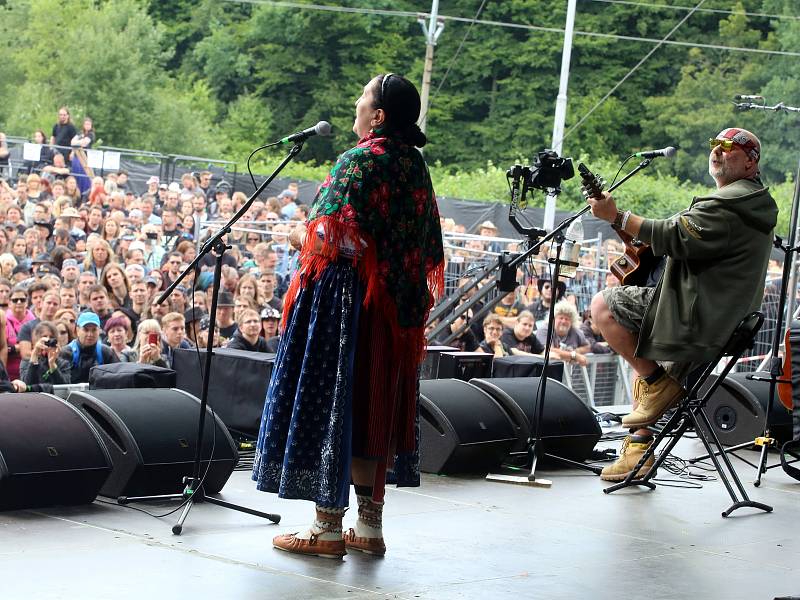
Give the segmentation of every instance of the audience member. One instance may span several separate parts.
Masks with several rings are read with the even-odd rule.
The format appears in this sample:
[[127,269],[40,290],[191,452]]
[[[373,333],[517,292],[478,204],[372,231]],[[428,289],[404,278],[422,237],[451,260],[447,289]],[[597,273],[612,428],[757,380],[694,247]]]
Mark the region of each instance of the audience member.
[[89,372],[93,366],[119,362],[115,353],[110,347],[100,342],[101,321],[97,314],[90,312],[82,312],[77,319],[77,337],[62,350],[59,356],[70,364],[70,383],[87,383],[89,379]]

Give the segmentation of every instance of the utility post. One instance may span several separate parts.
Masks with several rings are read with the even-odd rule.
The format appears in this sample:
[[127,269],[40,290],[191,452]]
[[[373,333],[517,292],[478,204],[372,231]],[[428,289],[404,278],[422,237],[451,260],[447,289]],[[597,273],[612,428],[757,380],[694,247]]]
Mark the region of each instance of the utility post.
[[421,114],[419,124],[420,129],[425,133],[429,104],[429,100],[431,77],[433,66],[434,48],[440,35],[444,28],[444,21],[438,19],[438,12],[439,0],[433,0],[429,21],[427,24],[424,14],[419,15],[417,19],[421,26],[426,39],[426,50],[421,93]]
[[[559,90],[556,102],[551,148],[561,156],[563,145],[564,130],[568,96],[567,94],[569,77],[572,45],[576,6],[576,0],[568,0],[564,39],[563,46]],[[554,227],[556,200],[557,196],[553,195],[548,195],[546,201],[543,227],[549,231]]]

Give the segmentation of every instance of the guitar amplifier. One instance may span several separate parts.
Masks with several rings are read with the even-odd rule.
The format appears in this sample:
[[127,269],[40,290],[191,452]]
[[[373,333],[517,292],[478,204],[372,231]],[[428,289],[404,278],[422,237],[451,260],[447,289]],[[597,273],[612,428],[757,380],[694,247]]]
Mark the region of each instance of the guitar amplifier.
[[800,440],[800,321],[795,320],[791,324],[788,333],[788,345],[787,352],[791,352],[791,364],[792,396],[793,440]]

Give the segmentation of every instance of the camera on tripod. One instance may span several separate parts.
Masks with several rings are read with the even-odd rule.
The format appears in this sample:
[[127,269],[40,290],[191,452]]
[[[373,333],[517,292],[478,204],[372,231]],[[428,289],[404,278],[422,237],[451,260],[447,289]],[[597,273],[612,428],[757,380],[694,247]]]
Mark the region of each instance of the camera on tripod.
[[567,157],[560,157],[555,150],[545,149],[537,154],[531,166],[514,165],[507,172],[507,176],[511,181],[513,190],[519,190],[521,185],[521,198],[518,198],[519,203],[524,204],[528,189],[532,188],[557,194],[561,191],[560,186],[562,181],[572,178],[574,174],[572,159]]
[[516,211],[523,210],[528,206],[526,196],[529,189],[538,189],[557,196],[561,191],[561,181],[574,177],[574,168],[571,158],[560,157],[555,150],[545,149],[537,154],[531,167],[514,164],[507,172],[507,176],[511,189],[511,204],[509,214],[509,220],[516,230],[530,239],[540,237],[546,233],[544,230],[521,223]]

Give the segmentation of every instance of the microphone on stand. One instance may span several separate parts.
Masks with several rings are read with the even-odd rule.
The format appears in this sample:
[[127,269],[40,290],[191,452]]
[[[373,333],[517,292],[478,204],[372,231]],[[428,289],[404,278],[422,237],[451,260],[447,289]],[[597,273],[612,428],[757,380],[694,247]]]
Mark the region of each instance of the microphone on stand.
[[650,159],[658,157],[663,157],[670,158],[675,155],[677,151],[675,147],[669,146],[662,149],[656,150],[636,152],[632,155],[639,158]]
[[329,136],[331,133],[331,126],[329,122],[325,121],[320,121],[315,126],[279,139],[279,143],[293,143],[301,141],[304,141],[310,137],[317,135],[324,136]]

